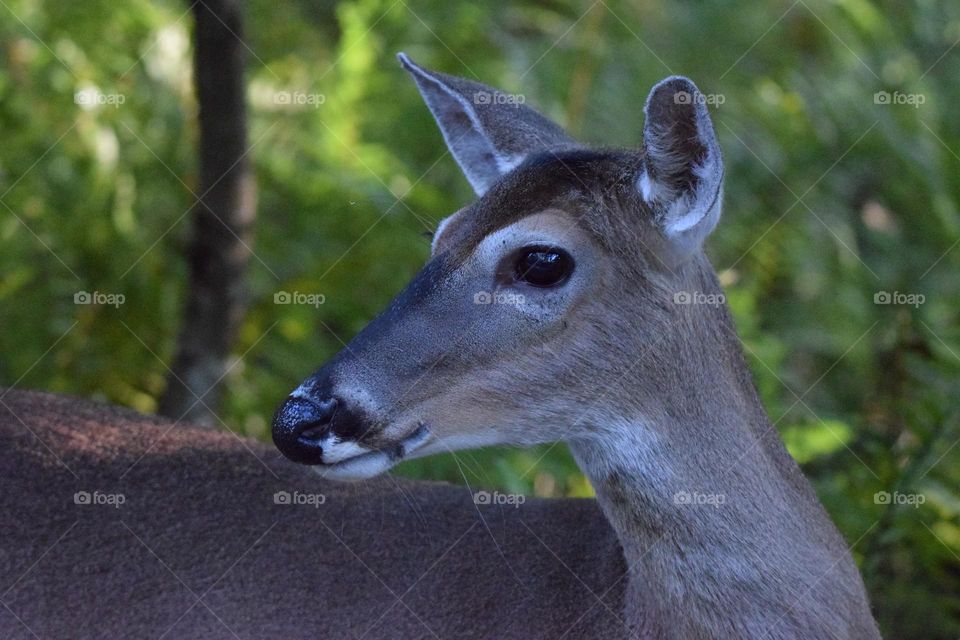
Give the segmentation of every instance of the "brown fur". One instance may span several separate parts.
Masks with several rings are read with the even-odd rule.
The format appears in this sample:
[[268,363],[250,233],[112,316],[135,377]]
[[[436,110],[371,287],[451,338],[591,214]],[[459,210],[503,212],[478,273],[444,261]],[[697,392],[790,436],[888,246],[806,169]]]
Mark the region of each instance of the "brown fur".
[[458,213],[455,224],[448,225],[438,243],[440,250],[449,248],[454,262],[459,263],[467,259],[480,241],[488,235],[521,219],[550,208],[558,208],[573,213],[579,225],[591,233],[596,241],[615,252],[636,251],[636,225],[623,225],[618,217],[606,214],[614,207],[620,209],[624,200],[636,205],[637,220],[644,219],[653,236],[652,214],[636,197],[632,179],[642,162],[642,155],[635,151],[618,150],[596,151],[581,149],[575,150],[539,153],[530,158],[494,186],[485,197]]
[[[262,444],[77,399],[33,392],[11,391],[0,394],[0,507],[5,514],[0,529],[0,637],[9,640],[36,638],[193,638],[464,638],[619,637],[626,633],[621,617],[625,567],[617,540],[593,500],[529,500],[520,507],[475,506],[466,487],[384,478],[355,486],[324,482]],[[327,496],[320,508],[273,504],[274,491],[295,489]],[[123,492],[127,502],[120,507],[73,504],[75,491]]]

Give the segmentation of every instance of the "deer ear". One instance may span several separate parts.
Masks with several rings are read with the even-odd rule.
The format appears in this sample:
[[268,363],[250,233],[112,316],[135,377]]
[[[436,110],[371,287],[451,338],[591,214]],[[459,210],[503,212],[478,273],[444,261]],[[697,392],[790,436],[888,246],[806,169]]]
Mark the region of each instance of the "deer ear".
[[483,84],[427,70],[417,65],[401,52],[397,57],[403,66],[413,77],[422,96],[437,122],[448,147],[478,196],[482,196],[495,181],[521,163],[529,155],[539,151],[577,146],[559,126],[525,105],[522,96],[508,95]]
[[685,257],[698,249],[719,220],[722,200],[723,165],[720,150],[703,96],[692,81],[684,77],[672,76],[660,82],[652,88],[644,108],[645,117],[644,134],[645,157],[643,170],[637,182],[638,191],[654,213],[661,230],[678,257]]

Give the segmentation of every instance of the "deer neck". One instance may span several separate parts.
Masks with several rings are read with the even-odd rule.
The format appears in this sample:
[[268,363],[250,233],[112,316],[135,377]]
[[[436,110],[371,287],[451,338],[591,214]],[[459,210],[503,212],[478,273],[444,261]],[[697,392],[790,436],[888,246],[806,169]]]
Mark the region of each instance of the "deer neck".
[[[688,330],[664,337],[673,361],[655,384],[638,378],[629,383],[636,392],[625,404],[629,414],[596,417],[589,436],[570,443],[572,451],[595,488],[602,507],[621,540],[628,566],[627,618],[648,638],[762,637],[768,629],[773,637],[832,637],[849,637],[843,612],[834,618],[822,596],[849,601],[863,598],[862,587],[845,546],[765,414],[755,390],[725,307],[709,310],[687,310],[699,316],[676,319]],[[704,284],[720,292],[711,271]]]

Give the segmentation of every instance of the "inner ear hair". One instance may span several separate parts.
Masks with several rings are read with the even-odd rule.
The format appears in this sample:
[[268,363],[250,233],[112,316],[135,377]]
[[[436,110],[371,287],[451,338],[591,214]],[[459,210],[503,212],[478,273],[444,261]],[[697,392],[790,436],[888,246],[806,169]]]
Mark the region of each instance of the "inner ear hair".
[[701,144],[699,150],[694,152],[677,142],[687,138],[692,144],[697,140],[687,132],[678,133],[677,129],[682,128],[679,122],[669,125],[655,125],[646,141],[644,173],[641,179],[642,194],[645,200],[651,203],[658,201],[665,203],[674,201],[684,193],[695,190],[699,181],[696,169],[706,154],[706,150]]
[[637,190],[653,211],[664,235],[678,256],[688,255],[699,247],[719,219],[722,194],[723,165],[720,151],[706,105],[706,100],[692,81],[681,76],[673,76],[662,81],[653,87],[645,105],[644,142],[645,153],[643,168],[637,180]]

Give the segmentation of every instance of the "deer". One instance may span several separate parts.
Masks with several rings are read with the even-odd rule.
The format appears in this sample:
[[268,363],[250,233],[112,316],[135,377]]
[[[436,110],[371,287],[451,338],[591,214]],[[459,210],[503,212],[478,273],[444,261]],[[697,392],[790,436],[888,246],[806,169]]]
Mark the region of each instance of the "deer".
[[428,70],[399,53],[477,199],[438,223],[428,262],[398,297],[335,356],[296,388],[280,406],[273,423],[273,440],[283,454],[333,480],[360,480],[379,475],[404,459],[492,444],[528,445],[564,441],[595,489],[600,507],[620,541],[628,571],[622,611],[632,633],[644,638],[879,638],[862,581],[847,545],[768,418],[757,393],[714,270],[702,249],[722,210],[724,165],[704,95],[687,77],[671,76],[653,86],[645,102],[641,149],[597,149],[581,144],[519,98],[473,81]]
[[[642,141],[638,148],[610,149],[585,146],[517,97],[471,80],[428,70],[400,53],[400,63],[411,74],[449,149],[478,198],[438,224],[426,265],[384,311],[282,401],[272,421],[273,451],[260,443],[71,398],[16,390],[0,392],[0,467],[7,518],[0,541],[0,628],[6,637],[60,637],[657,638],[880,638],[865,590],[847,545],[781,440],[759,400],[717,278],[702,246],[720,219],[724,168],[704,96],[690,79],[673,75],[654,85],[645,103]],[[522,505],[480,504],[466,487],[398,479],[387,472],[403,460],[497,444],[522,446],[565,442],[596,491],[597,499],[528,499]]]

